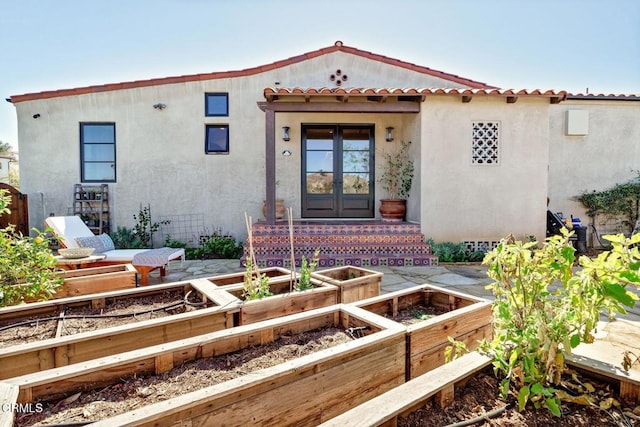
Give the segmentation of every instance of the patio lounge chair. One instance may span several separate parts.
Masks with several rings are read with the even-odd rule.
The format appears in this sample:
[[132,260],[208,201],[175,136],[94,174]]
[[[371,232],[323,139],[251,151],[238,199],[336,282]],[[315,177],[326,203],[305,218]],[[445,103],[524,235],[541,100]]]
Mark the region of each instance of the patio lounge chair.
[[68,248],[91,247],[95,248],[97,253],[103,254],[107,258],[92,265],[132,264],[141,276],[140,284],[145,286],[148,282],[148,273],[159,268],[161,276],[164,276],[168,262],[179,258],[184,260],[185,253],[183,248],[134,249],[114,249],[112,239],[106,234],[97,236],[90,230],[78,216],[52,216],[45,219],[45,225],[51,228],[54,235],[59,238],[61,246]]

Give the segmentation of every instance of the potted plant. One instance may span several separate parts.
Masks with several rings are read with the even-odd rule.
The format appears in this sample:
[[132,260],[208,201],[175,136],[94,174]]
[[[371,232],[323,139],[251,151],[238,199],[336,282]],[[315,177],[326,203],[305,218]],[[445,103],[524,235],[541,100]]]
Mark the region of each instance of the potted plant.
[[394,153],[387,152],[384,157],[385,161],[382,168],[382,173],[378,180],[381,184],[382,188],[387,192],[389,198],[381,199],[380,212],[383,221],[399,222],[404,220],[406,211],[406,199],[411,189],[414,172],[414,162],[409,156],[408,150],[412,141],[403,141],[399,150]]

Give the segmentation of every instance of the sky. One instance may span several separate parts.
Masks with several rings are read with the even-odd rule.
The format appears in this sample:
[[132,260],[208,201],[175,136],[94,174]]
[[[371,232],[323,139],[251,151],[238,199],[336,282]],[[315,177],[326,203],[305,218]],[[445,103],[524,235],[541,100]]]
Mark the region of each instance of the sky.
[[640,94],[640,0],[207,0],[0,0],[0,140],[19,148],[15,106],[3,100],[13,95],[110,83],[250,68],[330,46],[339,39],[346,45],[479,81],[506,89],[558,89],[575,93]]

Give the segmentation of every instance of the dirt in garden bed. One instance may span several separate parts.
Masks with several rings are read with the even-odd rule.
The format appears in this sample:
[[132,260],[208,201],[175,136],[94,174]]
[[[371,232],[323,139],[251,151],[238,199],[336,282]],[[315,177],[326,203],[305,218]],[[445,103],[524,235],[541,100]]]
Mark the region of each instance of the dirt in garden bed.
[[[440,427],[462,422],[477,417],[508,405],[506,410],[498,415],[471,425],[478,426],[507,426],[512,427],[529,426],[572,427],[629,426],[640,426],[640,406],[636,407],[632,404],[626,405],[622,402],[621,408],[613,408],[607,411],[601,410],[597,407],[563,403],[561,418],[554,416],[545,408],[536,409],[529,403],[523,412],[517,411],[517,400],[513,391],[508,397],[506,401],[499,396],[499,381],[490,371],[486,371],[472,376],[464,387],[457,387],[453,403],[444,409],[440,408],[434,400],[429,401],[424,407],[411,413],[406,418],[398,417],[398,427]],[[608,384],[597,384],[596,389],[601,390],[607,390]],[[594,381],[590,379],[583,380],[595,385]],[[633,415],[634,409],[638,415]]]
[[436,316],[444,314],[448,312],[448,310],[443,309],[431,306],[418,305],[414,305],[403,310],[399,310],[397,316],[387,315],[384,316],[406,326],[418,323],[432,318]]
[[253,347],[224,355],[196,360],[182,365],[162,375],[142,377],[123,378],[119,383],[86,392],[82,392],[53,401],[44,402],[44,412],[28,414],[17,418],[15,426],[33,426],[62,423],[97,421],[147,405],[239,377],[250,372],[276,365],[290,360],[353,340],[342,328],[324,328],[314,331],[283,337],[269,344]]
[[59,317],[50,314],[28,317],[14,323],[25,322],[23,325],[4,330],[0,329],[0,348],[48,339],[56,337],[59,323],[61,325],[59,336],[65,336],[152,319],[165,317],[202,308],[201,299],[197,292],[190,292],[186,305],[184,292],[180,289],[147,296],[107,300],[105,307],[101,309],[94,309],[89,306],[81,307],[66,307],[64,314],[64,320],[60,322]]

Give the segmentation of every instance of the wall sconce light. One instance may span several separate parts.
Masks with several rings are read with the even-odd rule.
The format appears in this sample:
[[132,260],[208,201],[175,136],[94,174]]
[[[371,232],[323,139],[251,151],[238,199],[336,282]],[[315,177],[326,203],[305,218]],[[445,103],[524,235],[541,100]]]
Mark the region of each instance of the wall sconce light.
[[393,132],[394,128],[392,127],[387,127],[386,130],[386,141],[389,142],[393,141],[394,140],[393,136]]
[[37,119],[42,116],[38,113],[34,114],[33,117],[32,115],[33,119]]
[[282,153],[283,156],[287,157],[291,156],[292,152],[291,151],[287,149],[288,150],[283,150]]
[[290,141],[290,135],[289,130],[290,132],[290,127],[288,126],[284,126],[282,127],[283,133],[282,137],[283,141]]
[[162,110],[166,108],[166,104],[162,103],[158,103],[153,105],[153,108],[156,109]]

